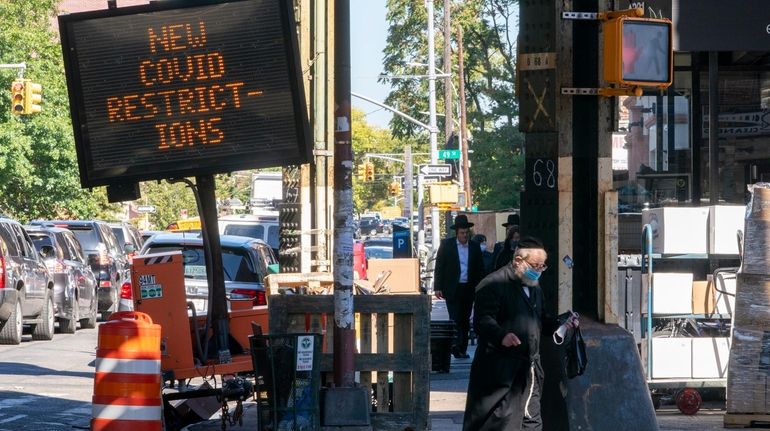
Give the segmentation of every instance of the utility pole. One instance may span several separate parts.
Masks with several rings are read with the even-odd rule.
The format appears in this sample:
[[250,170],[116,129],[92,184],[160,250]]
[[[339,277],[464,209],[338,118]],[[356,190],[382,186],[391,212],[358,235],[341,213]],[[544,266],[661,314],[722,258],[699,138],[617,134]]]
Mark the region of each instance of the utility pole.
[[465,207],[472,207],[473,203],[472,196],[471,181],[469,173],[469,167],[470,163],[468,157],[469,154],[468,149],[467,128],[466,117],[465,86],[464,68],[463,31],[461,25],[458,29],[458,64],[459,82],[460,124],[460,145],[462,153],[461,155],[462,183],[465,196]]
[[444,42],[443,65],[443,71],[445,76],[444,97],[445,131],[445,143],[447,143],[452,135],[453,131],[452,110],[453,103],[452,98],[452,77],[451,72],[452,68],[451,53],[451,0],[444,0]]
[[[434,20],[434,9],[432,0],[426,0],[428,31],[428,64],[429,86],[429,104],[430,148],[431,164],[435,164],[438,162],[437,153],[436,104],[436,92],[435,87],[436,75],[435,71]],[[438,208],[432,205],[431,210],[431,240],[432,248],[436,249],[440,240],[438,213]],[[418,181],[421,189],[423,188],[422,181]],[[421,195],[424,190],[420,190]],[[418,178],[420,177],[418,172]]]
[[404,185],[403,189],[404,193],[404,203],[403,212],[404,216],[408,218],[410,230],[411,233],[413,222],[412,224],[413,204],[413,173],[412,160],[411,145],[405,145],[404,150]]
[[335,136],[334,159],[334,231],[333,238],[334,252],[334,320],[335,318],[333,356],[334,382],[337,387],[353,387],[355,370],[354,363],[355,336],[353,306],[353,219],[352,184],[353,162],[351,135],[350,20],[350,7],[349,0],[335,0],[335,7],[335,50]]

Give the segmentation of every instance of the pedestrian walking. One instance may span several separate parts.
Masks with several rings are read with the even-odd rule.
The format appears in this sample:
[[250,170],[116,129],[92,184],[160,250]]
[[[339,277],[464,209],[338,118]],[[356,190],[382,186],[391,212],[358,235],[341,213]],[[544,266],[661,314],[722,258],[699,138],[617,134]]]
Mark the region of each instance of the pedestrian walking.
[[471,369],[463,425],[463,431],[492,431],[541,430],[540,399],[543,375],[539,354],[540,333],[552,336],[557,345],[562,343],[567,330],[578,325],[577,315],[570,312],[563,315],[565,323],[559,326],[558,319],[545,312],[543,293],[538,284],[539,277],[547,268],[546,263],[547,255],[541,242],[533,237],[520,240],[512,262],[488,276],[479,284],[476,292],[474,312],[474,327],[479,340]]
[[472,237],[472,241],[479,243],[482,255],[482,258],[484,266],[484,277],[490,273],[494,270],[494,266],[493,255],[487,247],[487,239],[485,235],[477,234]]
[[506,228],[506,237],[504,241],[496,243],[494,248],[493,255],[494,270],[497,270],[510,263],[513,258],[514,252],[518,243],[520,238],[519,225],[519,218],[518,214],[509,214],[506,222],[501,225]]
[[466,215],[458,215],[450,229],[455,230],[455,236],[442,240],[438,248],[434,273],[434,291],[436,298],[445,299],[450,319],[455,323],[456,333],[452,348],[452,352],[455,358],[469,358],[467,351],[471,312],[473,308],[474,295],[476,286],[484,276],[484,269],[480,246],[477,242],[470,240],[470,229],[474,224],[469,222]]

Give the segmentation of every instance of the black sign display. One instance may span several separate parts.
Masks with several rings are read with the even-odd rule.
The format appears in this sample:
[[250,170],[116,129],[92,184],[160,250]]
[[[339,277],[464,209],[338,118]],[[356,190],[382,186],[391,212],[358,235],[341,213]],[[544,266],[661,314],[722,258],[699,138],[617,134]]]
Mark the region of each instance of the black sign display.
[[82,186],[87,187],[127,182],[209,174],[245,169],[303,163],[309,159],[311,149],[291,0],[189,0],[154,2],[148,5],[59,16],[59,21]]

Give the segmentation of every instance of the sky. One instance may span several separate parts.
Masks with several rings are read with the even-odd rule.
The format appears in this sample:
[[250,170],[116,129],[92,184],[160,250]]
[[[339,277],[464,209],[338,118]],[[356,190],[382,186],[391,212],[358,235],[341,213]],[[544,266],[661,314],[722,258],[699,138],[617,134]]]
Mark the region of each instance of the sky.
[[[386,20],[386,0],[351,0],[351,83],[352,91],[383,103],[389,91],[389,86],[378,83],[377,78],[379,74],[383,73],[383,50],[385,46],[388,26]],[[389,128],[388,124],[392,116],[388,111],[363,100],[353,97],[352,101],[353,107],[359,109],[368,114],[366,118],[369,123],[385,128]]]

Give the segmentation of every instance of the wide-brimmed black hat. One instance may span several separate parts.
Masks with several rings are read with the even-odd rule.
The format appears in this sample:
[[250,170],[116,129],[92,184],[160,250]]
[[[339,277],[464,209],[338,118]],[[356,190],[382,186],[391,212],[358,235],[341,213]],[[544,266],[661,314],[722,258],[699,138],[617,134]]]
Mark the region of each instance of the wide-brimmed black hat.
[[475,223],[470,223],[466,215],[459,215],[455,217],[455,219],[454,224],[449,227],[451,229],[469,228],[475,225],[473,224]]
[[509,214],[507,217],[507,222],[502,224],[503,227],[507,227],[513,225],[519,225],[520,223],[520,218],[518,214]]

